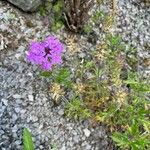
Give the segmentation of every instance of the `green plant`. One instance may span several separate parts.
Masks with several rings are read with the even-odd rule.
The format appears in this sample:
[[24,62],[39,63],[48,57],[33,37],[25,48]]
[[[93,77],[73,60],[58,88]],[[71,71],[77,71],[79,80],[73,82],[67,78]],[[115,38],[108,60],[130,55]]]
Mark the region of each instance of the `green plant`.
[[[32,135],[31,134],[27,128],[24,128],[23,133],[23,150],[35,150],[35,147],[32,139]],[[51,144],[50,147],[51,150],[57,150],[57,146],[55,144]]]
[[27,128],[24,128],[23,133],[23,150],[34,150],[35,148],[34,149],[34,144],[32,140],[32,136],[30,132],[29,132]]
[[122,149],[140,150],[146,150],[144,149],[148,148],[148,144],[150,147],[150,142],[148,138],[148,134],[145,133],[141,133],[139,124],[137,122],[133,122],[133,124],[129,127],[128,128],[124,133],[121,133],[117,132],[113,133],[112,137],[113,141],[117,143],[117,147],[118,146]]
[[51,83],[50,88],[49,86],[49,91],[51,94],[52,100],[53,98],[54,105],[58,105],[61,101],[61,99],[64,95],[65,94],[65,90],[64,89],[68,88],[68,89],[72,88],[72,86],[71,73],[69,69],[65,67],[61,67],[63,68],[54,68],[53,71],[45,71],[40,73],[41,76],[43,77],[50,78],[52,82]]
[[51,150],[58,150],[57,146],[55,144],[51,144],[50,149]]
[[58,69],[55,68],[52,72],[50,71],[45,71],[40,73],[40,76],[47,77],[45,78],[49,78],[51,77],[54,81],[56,83],[60,84],[61,86],[70,88],[72,84],[71,77],[70,78],[71,74],[71,73],[69,69],[64,67],[63,69],[63,67]]
[[150,92],[150,87],[148,83],[147,85],[148,81],[148,80],[145,79],[144,81],[142,75],[140,78],[138,74],[133,72],[129,72],[128,75],[128,80],[125,81],[126,84],[130,85],[130,88],[136,92],[139,92],[140,90],[140,94],[142,91],[143,93]]
[[63,0],[59,0],[55,2],[52,8],[54,14],[54,18],[52,19],[54,19],[52,25],[52,29],[53,31],[57,31],[57,30],[62,28],[64,25],[64,20],[62,15],[63,13],[64,5]]
[[101,11],[96,9],[96,10],[90,18],[88,22],[84,25],[83,31],[87,34],[88,34],[92,33],[93,29],[94,26],[95,28],[95,26],[100,24],[101,21],[102,23],[102,18],[104,15],[105,14]]
[[40,76],[44,77],[48,77],[52,76],[52,72],[48,71],[44,71],[40,73]]
[[44,4],[40,7],[39,12],[42,17],[49,17],[47,16],[51,15],[50,22],[51,26],[51,30],[56,32],[58,30],[62,28],[63,28],[64,24],[63,13],[63,0],[58,0],[54,2],[50,1],[52,0],[46,0],[48,1],[44,2]]
[[69,69],[65,68],[60,68],[62,69],[58,70],[58,72],[54,73],[54,82],[59,83],[59,84],[64,86],[65,87],[69,87],[67,88],[71,87],[72,82],[70,77],[71,73]]
[[52,4],[51,0],[48,0],[42,3],[44,4],[41,6],[40,5],[39,11],[40,15],[44,17],[50,13],[52,8]]
[[[84,60],[82,64],[77,65],[77,69],[75,72],[75,78],[80,78],[80,83],[74,83],[73,90],[76,95],[76,98],[74,98],[67,104],[66,111],[66,115],[75,119],[80,118],[87,118],[91,119],[95,123],[100,122],[106,125],[112,134],[112,138],[115,143],[122,149],[131,149],[135,150],[142,149],[144,150],[150,147],[150,127],[150,116],[149,118],[150,110],[150,103],[147,94],[150,93],[150,87],[147,80],[141,75],[136,73],[137,72],[123,70],[124,65],[127,63],[126,51],[125,46],[122,41],[120,37],[116,36],[108,35],[104,42],[99,45],[96,52],[92,53],[92,60]],[[122,73],[126,74],[126,78],[121,77]],[[85,112],[90,112],[90,115],[85,115]]]
[[69,102],[68,102],[65,109],[65,115],[66,113],[67,117],[72,118],[76,119],[75,120],[80,118],[81,119],[85,119],[89,117],[90,117],[90,111],[84,107],[80,99],[76,98],[74,98]]

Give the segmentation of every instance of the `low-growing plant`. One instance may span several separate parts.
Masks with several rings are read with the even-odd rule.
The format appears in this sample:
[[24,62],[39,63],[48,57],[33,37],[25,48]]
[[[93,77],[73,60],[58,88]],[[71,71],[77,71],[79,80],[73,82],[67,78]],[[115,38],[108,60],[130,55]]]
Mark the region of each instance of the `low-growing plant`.
[[[47,17],[48,20],[50,24],[51,30],[55,32],[60,29],[63,28],[64,24],[63,11],[64,5],[63,0],[58,0],[53,2],[50,0],[46,0],[48,1],[44,2],[42,6],[40,7],[39,12],[42,17]],[[51,17],[50,19],[49,17],[50,15]]]
[[[108,34],[105,40],[98,44],[95,51],[90,55],[92,56],[90,60],[82,59],[82,64],[78,64],[74,73],[74,79],[71,78],[71,73],[69,69],[65,68],[57,69],[52,71],[52,69],[56,69],[56,65],[63,63],[61,57],[63,50],[63,44],[56,38],[52,36],[48,37],[45,41],[41,42],[35,42],[31,43],[29,51],[27,55],[27,59],[31,62],[40,66],[45,71],[41,73],[41,76],[48,77],[52,77],[53,83],[53,87],[52,85],[50,91],[53,95],[53,99],[58,103],[60,96],[63,95],[65,90],[72,90],[75,96],[66,104],[66,109],[65,113],[67,117],[77,119],[91,119],[93,123],[98,123],[100,122],[106,125],[112,134],[112,138],[119,148],[124,149],[128,149],[137,150],[139,149],[144,150],[150,148],[150,115],[150,104],[149,100],[150,86],[149,81],[144,78],[139,72],[137,74],[135,71],[136,66],[132,71],[132,63],[130,55],[137,53],[134,49],[130,50],[126,49],[126,45],[122,41],[120,37]],[[24,134],[25,148],[29,144],[31,148],[34,148],[32,142],[30,133],[25,129]],[[130,70],[125,67],[129,66]],[[135,59],[134,63],[138,62]]]
[[70,102],[66,104],[66,108],[64,109],[66,109],[65,113],[67,117],[72,118],[76,119],[74,120],[81,119],[85,119],[90,117],[90,111],[86,108],[85,107],[81,101],[81,100],[76,97],[74,97]]
[[59,84],[64,87],[70,88],[72,85],[72,81],[70,75],[71,77],[71,72],[68,68],[64,67],[60,68],[53,68],[53,71],[49,70],[51,71],[43,71],[40,73],[40,77],[41,76],[49,78],[51,77],[55,83]]
[[140,150],[138,149],[143,150],[144,150],[149,147],[148,146],[150,143],[149,139],[148,138],[148,134],[142,133],[144,134],[141,134],[140,127],[138,123],[136,122],[134,122],[131,126],[127,128],[127,130],[123,133],[121,133],[117,132],[113,133],[112,139],[117,143],[117,147],[118,145],[121,149],[125,149]]
[[57,146],[55,144],[51,144],[50,149],[51,150],[58,150]]
[[47,1],[43,1],[43,5],[40,6],[39,11],[40,15],[44,17],[50,13],[52,8],[52,4],[51,0],[45,0]]
[[52,95],[52,99],[53,99],[55,105],[57,105],[61,102],[61,98],[65,95],[65,90],[63,89],[68,89],[72,87],[72,81],[70,75],[71,77],[71,73],[69,69],[65,67],[61,67],[63,68],[53,68],[53,71],[44,71],[39,74],[43,77],[50,78],[52,83],[51,84],[49,90]]
[[[92,55],[93,60],[84,60],[82,64],[80,64],[75,72],[75,78],[79,78],[81,80],[79,82],[75,83],[72,89],[75,93],[77,98],[70,101],[66,108],[66,115],[70,117],[81,118],[87,118],[91,119],[94,124],[100,122],[106,125],[112,134],[112,138],[115,143],[122,149],[143,150],[149,148],[150,144],[150,127],[149,129],[150,123],[150,103],[148,99],[148,93],[150,93],[150,87],[147,80],[140,74],[136,73],[131,70],[128,71],[124,69],[129,59],[126,55],[125,46],[119,37],[117,36],[108,35],[106,41],[98,46],[99,53],[95,51]],[[86,112],[90,112],[90,115],[85,116]],[[123,78],[122,74],[127,74]]]
[[54,14],[53,22],[52,25],[52,29],[53,31],[57,31],[57,30],[62,28],[64,25],[64,19],[62,15],[63,14],[64,6],[63,0],[59,0],[55,2],[52,9]]
[[138,95],[142,93],[143,96],[143,88],[141,92],[139,88],[138,89],[138,93],[130,97],[131,98],[132,98],[130,103],[126,104],[126,106],[122,109],[123,113],[122,112],[118,113],[119,119],[120,120],[124,117],[126,118],[119,122],[118,121],[119,125],[122,125],[122,131],[115,131],[112,136],[112,138],[117,145],[118,146],[123,149],[129,149],[136,150],[140,149],[143,150],[148,149],[149,146],[150,148],[150,130],[149,125],[150,127],[150,122],[149,113],[150,115],[149,104],[150,104],[148,100],[143,98],[144,97],[140,95],[140,96]]
[[67,68],[61,68],[61,69],[57,71],[59,72],[54,73],[54,82],[58,83],[63,86],[65,87],[69,87],[67,88],[71,87],[72,82],[70,77],[71,73],[69,69]]

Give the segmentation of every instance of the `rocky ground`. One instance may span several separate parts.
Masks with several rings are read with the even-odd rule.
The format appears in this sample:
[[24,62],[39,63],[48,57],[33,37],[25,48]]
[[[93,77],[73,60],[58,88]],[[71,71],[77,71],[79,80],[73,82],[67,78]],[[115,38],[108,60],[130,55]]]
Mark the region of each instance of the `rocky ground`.
[[[37,150],[46,150],[51,149],[51,145],[55,144],[59,150],[100,150],[113,149],[108,146],[108,139],[104,127],[100,126],[95,128],[89,127],[88,121],[81,122],[77,122],[69,120],[64,117],[64,107],[65,101],[62,101],[60,105],[55,108],[51,95],[48,90],[51,84],[48,80],[38,76],[40,69],[26,62],[25,58],[28,45],[32,40],[42,39],[51,34],[48,25],[43,23],[38,13],[36,14],[30,14],[24,13],[8,4],[0,0],[0,76],[0,143],[0,149],[5,150],[18,150],[22,149],[22,128],[27,127],[32,133]],[[117,21],[116,28],[113,29],[123,37],[124,41],[131,44],[137,48],[139,52],[138,54],[139,60],[139,69],[144,70],[146,74],[150,74],[150,14],[150,8],[148,3],[138,3],[134,0],[120,0],[117,6]],[[92,43],[88,43],[85,37],[80,36],[81,46],[82,51],[78,53],[78,57],[86,57],[86,47],[92,47]],[[66,50],[64,57],[69,63],[72,59],[66,46]],[[63,40],[67,37],[67,33],[63,31],[56,36]]]
[[150,4],[147,0],[147,3],[141,0],[129,0],[123,1],[125,0],[121,0],[119,1],[118,2],[118,13],[116,21],[116,29],[115,31],[120,34],[123,39],[126,43],[130,44],[138,50],[138,57],[137,55],[139,62],[139,71],[145,72],[144,73],[146,76],[150,75],[150,14]]

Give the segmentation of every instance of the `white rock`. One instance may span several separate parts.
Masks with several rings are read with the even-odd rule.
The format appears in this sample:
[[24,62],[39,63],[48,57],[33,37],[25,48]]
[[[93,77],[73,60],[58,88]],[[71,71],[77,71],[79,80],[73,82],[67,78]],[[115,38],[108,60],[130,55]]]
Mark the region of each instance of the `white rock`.
[[21,98],[21,95],[17,94],[16,94],[12,96],[14,97],[13,98],[17,99]]
[[34,99],[33,95],[28,95],[29,102],[30,101],[34,101]]
[[31,115],[30,120],[34,122],[38,121],[38,117],[36,116],[32,116]]
[[25,48],[25,47],[21,45],[20,47],[19,45],[18,51],[20,52],[24,52]]
[[14,56],[18,59],[22,56],[20,55],[22,54],[18,53]]
[[28,76],[34,77],[33,76],[33,75],[30,71],[28,74]]
[[86,137],[89,137],[91,133],[90,130],[89,130],[86,128],[83,130]]
[[20,108],[18,107],[16,107],[15,110],[16,113],[19,113],[20,112]]

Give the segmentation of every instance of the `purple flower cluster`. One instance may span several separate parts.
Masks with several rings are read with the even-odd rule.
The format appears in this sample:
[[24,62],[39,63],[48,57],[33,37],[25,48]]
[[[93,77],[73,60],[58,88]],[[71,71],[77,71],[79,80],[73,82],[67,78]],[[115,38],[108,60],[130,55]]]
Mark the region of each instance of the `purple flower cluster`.
[[52,69],[52,66],[56,64],[61,64],[62,62],[61,56],[64,48],[63,44],[55,37],[53,36],[49,36],[45,41],[41,42],[32,42],[30,45],[29,50],[27,56],[27,60],[30,61],[30,62],[41,66],[42,69],[47,71]]

